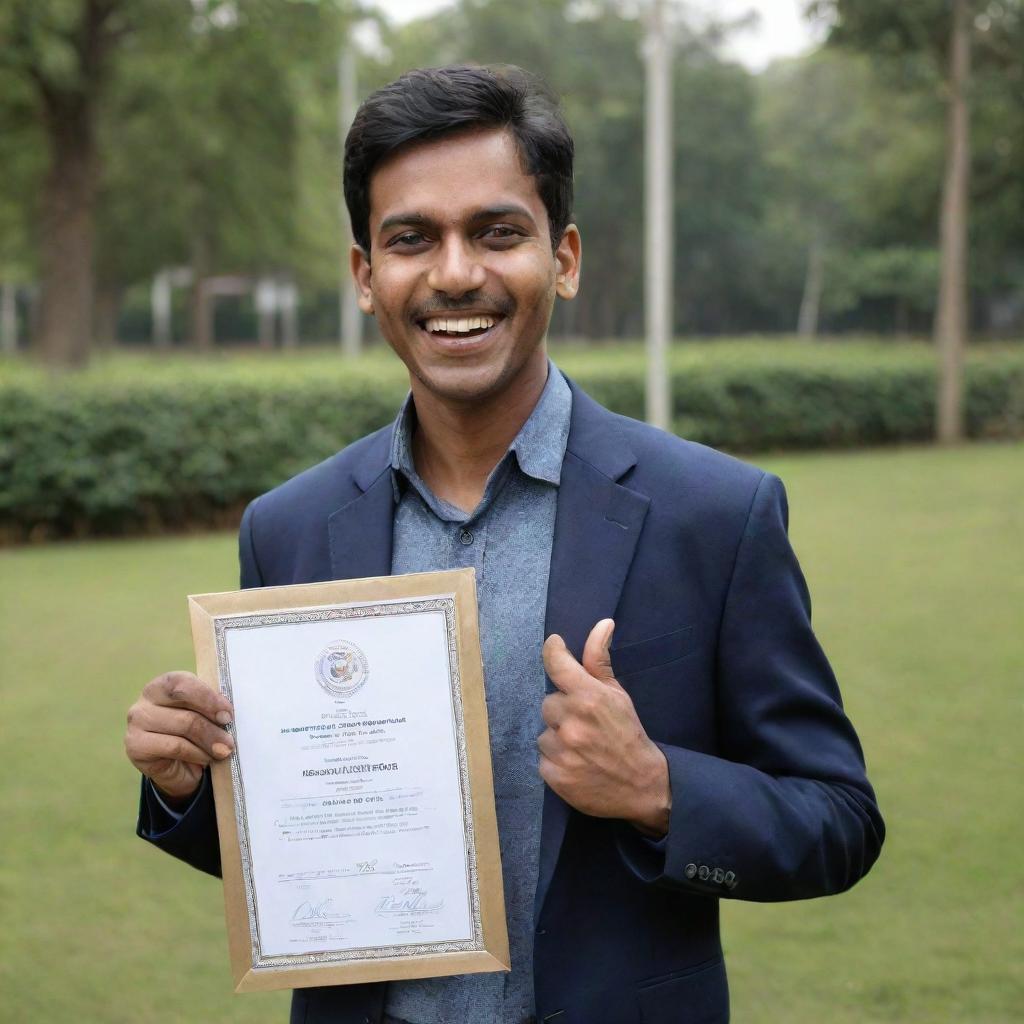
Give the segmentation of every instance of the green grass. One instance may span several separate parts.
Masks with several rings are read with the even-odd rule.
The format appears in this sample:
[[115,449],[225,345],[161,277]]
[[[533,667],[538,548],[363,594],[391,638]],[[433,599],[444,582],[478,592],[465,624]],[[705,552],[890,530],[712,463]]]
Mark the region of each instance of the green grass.
[[[791,531],[815,597],[815,624],[838,671],[890,829],[886,847],[874,872],[849,894],[827,900],[769,906],[724,904],[724,930],[737,1024],[869,1024],[883,1022],[1001,1024],[1021,1019],[1024,1006],[1024,784],[1021,771],[1024,648],[1024,445],[776,457],[765,462],[787,481],[792,507]],[[231,996],[219,886],[133,837],[137,779],[121,750],[125,711],[145,681],[160,670],[192,664],[184,595],[235,585],[234,537],[220,534],[161,540],[70,544],[0,551],[0,679],[5,767],[0,788],[3,852],[0,858],[0,980],[4,1020],[50,1022],[276,1022],[287,1020],[286,994]]]

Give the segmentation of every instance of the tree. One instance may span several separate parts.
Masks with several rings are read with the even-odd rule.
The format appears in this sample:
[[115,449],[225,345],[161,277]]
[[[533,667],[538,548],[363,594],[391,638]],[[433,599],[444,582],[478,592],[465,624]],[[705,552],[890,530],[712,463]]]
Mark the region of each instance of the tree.
[[41,356],[52,365],[82,365],[88,357],[93,303],[92,267],[95,230],[95,208],[100,166],[96,135],[99,106],[111,74],[115,53],[130,28],[123,0],[9,0],[0,10],[0,53],[6,71],[31,85],[48,146],[48,165],[41,192],[40,298],[37,343]]
[[981,44],[987,63],[1005,71],[1007,66],[1020,67],[1024,32],[1024,7],[1019,0],[989,3],[978,0],[903,0],[897,5],[884,0],[816,0],[808,9],[833,19],[830,41],[876,54],[882,62],[909,61],[912,68],[924,68],[943,95],[947,109],[947,145],[940,217],[941,270],[934,332],[940,359],[936,430],[938,439],[947,444],[963,437],[963,357],[969,325],[968,286],[968,223],[971,151],[970,132],[970,99],[972,88],[972,42]]
[[[641,334],[643,319],[643,97],[642,28],[635,5],[614,0],[526,0],[514,5],[498,0],[461,0],[453,9],[385,32],[386,60],[366,60],[359,79],[373,87],[411,67],[459,61],[517,63],[540,75],[559,96],[576,144],[576,217],[584,239],[583,286],[577,299],[557,310],[551,331],[597,338]],[[760,217],[759,181],[761,157],[754,119],[756,96],[748,71],[718,59],[711,38],[680,25],[674,78],[675,162],[676,330],[719,331],[746,327],[771,301],[761,306],[755,272],[756,256],[751,240]]]
[[971,70],[970,13],[968,0],[952,0],[949,67],[947,81],[949,90],[947,147],[940,228],[941,274],[935,331],[940,357],[939,387],[937,399],[937,438],[946,444],[961,441],[964,431],[963,364],[969,324],[967,262],[970,162],[970,108],[968,102]]
[[[934,207],[939,185],[940,140],[931,125],[933,102],[895,88],[876,72],[867,57],[828,46],[800,58],[778,62],[758,77],[758,123],[763,136],[768,174],[762,242],[775,264],[782,263],[781,285],[802,271],[803,281],[799,297],[790,297],[784,287],[775,292],[790,305],[800,335],[814,337],[821,318],[834,323],[847,316],[863,320],[868,305],[890,311],[887,322],[906,332],[913,313],[931,313],[934,306]],[[798,260],[793,249],[803,249]]]
[[95,307],[111,321],[123,289],[169,264],[192,263],[195,271],[194,333],[201,344],[211,339],[212,321],[202,282],[215,272],[262,272],[296,268],[324,279],[323,264],[338,265],[337,236],[323,233],[323,210],[336,211],[338,143],[334,121],[324,113],[333,102],[333,59],[353,5],[344,0],[49,0],[1,0],[0,5],[0,81],[17,85],[20,108],[5,89],[0,112],[27,111],[19,140],[35,150],[45,141],[48,167],[42,188],[38,262],[41,282],[38,350],[53,365],[79,366],[88,359]]
[[16,305],[16,289],[32,281],[37,273],[32,240],[36,202],[34,182],[38,180],[45,167],[42,136],[35,121],[33,96],[26,82],[0,67],[0,166],[3,170],[3,187],[0,191],[0,352],[14,352],[18,341],[18,321]]

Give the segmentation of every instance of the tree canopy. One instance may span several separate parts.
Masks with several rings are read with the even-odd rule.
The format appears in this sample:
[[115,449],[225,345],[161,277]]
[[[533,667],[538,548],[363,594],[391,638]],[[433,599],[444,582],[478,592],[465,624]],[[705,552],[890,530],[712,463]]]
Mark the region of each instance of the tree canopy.
[[[152,274],[169,267],[191,267],[197,282],[219,275],[284,275],[301,289],[305,334],[318,341],[336,335],[336,292],[341,253],[337,59],[357,10],[341,0],[0,0],[0,281],[44,285],[66,264],[54,261],[53,182],[84,165],[88,172],[70,192],[93,217],[80,249],[101,298],[145,309]],[[715,33],[694,27],[681,3],[675,31],[675,330],[705,334],[795,329],[925,331],[934,315],[944,137],[945,0],[820,0],[809,6],[833,20],[829,44],[803,58],[779,62],[757,76],[723,56]],[[594,338],[640,334],[643,321],[643,30],[636,5],[616,0],[458,0],[452,8],[398,27],[375,15],[380,39],[358,59],[362,95],[411,67],[459,61],[517,63],[539,73],[560,96],[577,146],[575,214],[585,242],[584,282],[578,300],[560,307],[553,331]],[[973,85],[971,290],[976,328],[1010,330],[1024,318],[1024,0],[972,5],[976,71]],[[85,110],[90,153],[60,143],[61,132]],[[197,291],[191,335],[205,316]]]

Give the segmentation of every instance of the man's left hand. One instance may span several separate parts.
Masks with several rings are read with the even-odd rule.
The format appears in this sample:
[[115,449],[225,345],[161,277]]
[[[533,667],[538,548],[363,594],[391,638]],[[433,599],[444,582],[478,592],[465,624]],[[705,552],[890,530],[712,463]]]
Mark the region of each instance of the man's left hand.
[[668,831],[671,795],[668,765],[663,753],[645,732],[630,697],[614,677],[609,650],[615,622],[605,618],[593,628],[584,647],[582,664],[575,659],[558,634],[549,635],[543,647],[544,668],[558,692],[546,696],[541,709],[547,729],[538,737],[540,775],[545,782],[569,804],[586,815],[624,819],[649,835],[662,836]]

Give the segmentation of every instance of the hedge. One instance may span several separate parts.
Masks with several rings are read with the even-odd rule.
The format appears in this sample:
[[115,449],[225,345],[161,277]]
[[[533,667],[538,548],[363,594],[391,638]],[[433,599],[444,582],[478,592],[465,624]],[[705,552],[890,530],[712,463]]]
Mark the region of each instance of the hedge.
[[[102,363],[85,374],[51,379],[20,365],[0,363],[0,541],[143,532],[195,526],[233,524],[246,501],[391,419],[407,390],[403,370],[395,359],[377,353],[352,364],[328,355],[201,361],[120,358]],[[934,428],[935,359],[925,346],[749,342],[691,344],[673,354],[672,383],[676,430],[685,437],[737,452],[858,446],[928,441]],[[967,363],[967,430],[974,439],[1024,437],[1024,348],[1009,346],[974,353]],[[637,346],[555,351],[555,359],[583,388],[608,407],[637,418],[643,416],[643,358]]]

